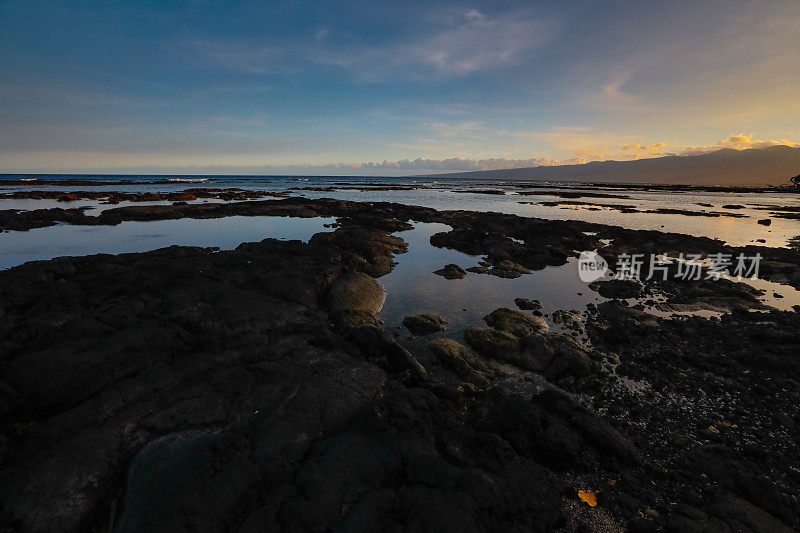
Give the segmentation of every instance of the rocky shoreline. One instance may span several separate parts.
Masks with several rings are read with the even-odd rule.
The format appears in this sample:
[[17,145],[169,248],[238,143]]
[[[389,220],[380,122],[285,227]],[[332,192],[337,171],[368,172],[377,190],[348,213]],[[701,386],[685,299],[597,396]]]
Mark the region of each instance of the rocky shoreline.
[[[117,207],[89,216],[81,208],[0,212],[1,229],[26,229],[56,223],[115,225],[123,221],[270,215],[337,218],[336,227],[305,242],[268,239],[225,252],[207,248],[172,247],[145,253],[64,258],[28,263],[0,274],[0,529],[36,531],[273,531],[371,530],[448,531],[789,531],[800,528],[800,501],[798,313],[761,309],[750,287],[728,282],[649,282],[642,286],[601,283],[594,288],[611,299],[578,315],[563,313],[559,320],[583,331],[583,337],[549,329],[534,301],[520,299],[519,310],[499,308],[458,339],[441,334],[448,317],[409,316],[414,342],[383,330],[379,314],[385,296],[379,282],[406,248],[401,232],[415,221],[447,223],[453,230],[433,235],[431,244],[486,257],[486,273],[504,276],[563,264],[579,250],[598,249],[612,266],[621,253],[762,253],[762,277],[800,288],[800,257],[792,248],[731,247],[712,239],[570,221],[555,221],[489,213],[442,211],[398,204],[288,198],[245,202]],[[713,307],[729,311],[720,318],[667,318],[650,314],[640,302],[658,294],[666,305]]]

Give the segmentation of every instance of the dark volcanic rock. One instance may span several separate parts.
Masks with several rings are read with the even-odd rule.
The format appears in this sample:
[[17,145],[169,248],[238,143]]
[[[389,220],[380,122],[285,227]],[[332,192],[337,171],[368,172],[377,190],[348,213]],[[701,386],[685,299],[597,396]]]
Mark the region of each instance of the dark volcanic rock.
[[436,315],[430,314],[422,314],[404,317],[403,323],[414,335],[425,335],[444,330],[444,324],[447,322],[442,318]]
[[487,324],[497,330],[506,332],[518,337],[521,337],[534,332],[548,331],[548,326],[545,320],[541,317],[506,308],[499,308],[483,318]]
[[636,298],[642,296],[642,285],[638,281],[632,280],[614,279],[605,281],[598,281],[590,283],[589,287],[593,290],[597,291],[601,296],[608,298],[622,298],[620,299]]
[[[601,250],[612,262],[620,253],[762,253],[762,276],[797,285],[800,281],[796,250],[761,247],[733,248],[709,239],[564,221],[545,221],[492,213],[442,212],[393,204],[290,199],[219,204],[125,207],[97,217],[69,210],[42,215],[43,224],[57,216],[88,224],[189,217],[209,218],[233,215],[340,216],[338,230],[312,238],[309,243],[272,241],[245,244],[233,251],[177,247],[142,254],[106,255],[35,262],[0,273],[0,530],[61,531],[204,531],[326,530],[547,531],[573,526],[575,504],[583,507],[576,527],[642,530],[800,530],[798,428],[800,313],[751,310],[757,295],[729,282],[648,282],[642,294],[658,290],[673,305],[726,308],[722,318],[655,318],[642,307],[612,301],[589,307],[587,326],[591,349],[570,337],[531,327],[508,310],[493,315],[496,328],[466,330],[469,348],[451,340],[398,339],[376,326],[374,277],[389,271],[405,243],[387,234],[414,220],[447,224],[454,228],[431,241],[486,256],[486,271],[506,260],[529,269],[564,263],[575,251],[598,248],[597,238],[615,239]],[[599,504],[593,509],[575,499],[578,488],[596,492]],[[341,320],[363,312],[368,321]],[[557,385],[576,394],[569,396],[552,389]],[[530,372],[539,371],[552,383],[543,382]]]
[[406,243],[399,237],[387,234],[385,231],[363,226],[343,226],[330,233],[317,233],[310,240],[310,244],[326,244],[334,246],[345,251],[345,262],[349,268],[362,271],[373,277],[379,277],[390,272],[394,266],[393,253],[404,253],[407,249]]
[[487,421],[481,412],[504,412],[504,406],[517,405],[519,397],[497,389],[489,394],[482,391],[498,374],[495,365],[458,343],[441,339],[430,345],[440,364],[466,385],[447,392],[431,381],[420,361],[385,331],[351,317],[374,319],[383,291],[369,275],[348,269],[364,243],[319,237],[308,244],[270,240],[242,245],[234,251],[176,247],[141,254],[103,255],[38,262],[1,272],[0,432],[6,449],[0,460],[0,526],[8,530],[71,531],[113,529],[123,531],[327,530],[340,528],[362,531],[404,523],[410,527],[446,531],[514,529],[548,531],[559,524],[563,486],[548,468],[558,463],[567,444],[577,457],[597,458],[599,453],[562,414],[549,414],[523,399],[528,415],[565,426],[563,435],[541,426],[526,428],[532,443],[548,444],[556,460],[536,446],[519,447],[509,416]]
[[438,357],[442,363],[452,368],[461,380],[484,386],[492,369],[491,365],[470,349],[451,339],[441,338],[433,341],[428,345],[429,349]]
[[554,323],[562,325],[566,329],[582,333],[584,329],[581,312],[573,309],[574,310],[557,310],[552,313],[552,320]]
[[331,316],[342,329],[351,329],[366,325],[373,325],[380,322],[379,313],[383,306],[386,294],[381,285],[373,278],[361,272],[349,272],[338,279],[331,285],[327,299],[327,308]]
[[[230,252],[175,247],[149,253],[62,259],[28,264],[2,273],[1,301],[12,328],[3,329],[3,380],[15,400],[3,416],[3,428],[18,428],[7,435],[10,443],[0,474],[0,497],[3,520],[29,530],[76,530],[107,522],[107,505],[114,499],[134,457],[151,442],[128,475],[129,485],[120,524],[132,524],[135,516],[143,529],[166,528],[191,515],[190,528],[225,522],[251,488],[248,476],[282,467],[308,451],[312,440],[297,435],[326,435],[368,400],[386,379],[381,370],[339,348],[323,314],[315,308],[336,263],[336,249],[269,240]],[[159,470],[158,486],[151,485],[153,468]],[[171,459],[191,452],[185,464]],[[205,461],[217,463],[212,476]],[[213,505],[202,495],[214,493]],[[162,506],[168,492],[171,505]]]
[[466,271],[462,268],[455,264],[448,264],[443,268],[434,272],[434,274],[441,276],[448,280],[459,279],[463,279],[467,275]]
[[522,351],[526,364],[525,368],[542,373],[548,380],[555,381],[568,377],[575,377],[579,378],[588,376],[592,370],[591,362],[584,346],[569,335],[547,333],[543,332],[529,335],[524,337],[521,342]]
[[515,298],[514,301],[518,308],[522,310],[540,310],[543,304],[538,300],[531,299],[525,298]]

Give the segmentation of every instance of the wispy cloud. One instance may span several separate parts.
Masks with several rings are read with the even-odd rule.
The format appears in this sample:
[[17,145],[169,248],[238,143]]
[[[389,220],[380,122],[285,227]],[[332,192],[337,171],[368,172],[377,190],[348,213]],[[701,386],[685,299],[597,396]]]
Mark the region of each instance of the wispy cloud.
[[415,76],[458,77],[515,64],[529,56],[555,36],[557,27],[553,20],[538,19],[527,14],[511,13],[496,17],[489,17],[474,9],[458,16],[450,27],[409,44],[402,43],[387,47],[377,47],[365,45],[322,50],[318,58],[322,62],[346,69],[362,80],[378,81],[394,75]]
[[400,77],[461,77],[480,71],[487,71],[518,63],[552,39],[558,28],[553,19],[540,19],[524,13],[507,13],[500,16],[491,17],[471,9],[447,20],[445,25],[422,39],[415,36],[389,44],[345,43],[336,39],[336,34],[328,28],[318,30],[311,41],[273,42],[196,40],[173,43],[168,46],[169,51],[196,64],[251,74],[281,73],[314,64],[341,69],[362,81],[378,81]]

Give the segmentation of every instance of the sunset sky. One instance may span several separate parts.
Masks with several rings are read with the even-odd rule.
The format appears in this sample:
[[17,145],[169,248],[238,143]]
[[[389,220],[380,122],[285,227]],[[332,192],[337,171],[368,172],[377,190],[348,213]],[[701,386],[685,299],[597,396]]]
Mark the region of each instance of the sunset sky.
[[800,4],[799,0],[630,2],[591,1],[438,3],[405,1],[388,8],[383,2],[196,2],[0,2],[0,172],[47,171],[398,174],[498,168],[702,152],[722,147],[744,148],[800,142]]

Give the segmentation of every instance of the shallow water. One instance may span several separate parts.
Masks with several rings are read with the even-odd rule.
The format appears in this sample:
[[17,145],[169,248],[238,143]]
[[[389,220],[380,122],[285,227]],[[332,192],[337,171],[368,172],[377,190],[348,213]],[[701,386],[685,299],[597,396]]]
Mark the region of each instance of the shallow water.
[[102,253],[113,254],[148,251],[173,245],[210,247],[214,246],[224,250],[233,249],[243,242],[256,242],[268,238],[307,241],[313,234],[323,231],[331,231],[323,226],[333,220],[329,218],[293,218],[274,216],[247,217],[243,216],[233,216],[217,219],[185,219],[141,222],[127,221],[115,226],[84,226],[58,225],[21,232],[16,231],[0,233],[0,268],[8,268],[28,261],[49,259],[62,256],[78,256]]
[[549,267],[514,279],[507,279],[487,274],[468,273],[464,279],[448,280],[432,273],[447,264],[454,263],[464,268],[477,265],[484,256],[472,256],[453,250],[433,247],[429,240],[434,233],[450,231],[451,227],[444,224],[415,222],[413,230],[396,233],[408,243],[409,252],[394,257],[398,263],[392,272],[377,279],[387,291],[387,297],[381,314],[386,326],[391,329],[400,328],[405,316],[422,313],[433,313],[447,319],[447,332],[459,333],[469,326],[486,325],[482,317],[501,306],[517,310],[514,299],[520,297],[540,300],[543,304],[541,312],[548,314],[559,309],[571,309],[584,310],[587,304],[605,300],[579,279],[576,260],[572,257],[566,265]]
[[[397,264],[392,272],[377,279],[388,292],[381,315],[386,328],[403,332],[402,321],[406,316],[423,313],[432,313],[447,319],[446,335],[459,336],[468,326],[486,326],[483,317],[499,307],[518,309],[513,299],[521,297],[539,300],[542,304],[541,312],[548,316],[558,309],[584,311],[589,303],[598,304],[606,300],[579,278],[577,260],[571,257],[565,265],[548,267],[514,279],[507,279],[485,274],[468,273],[464,279],[448,280],[433,273],[451,262],[465,268],[476,265],[485,256],[472,256],[453,250],[435,247],[430,244],[430,238],[434,233],[450,231],[451,227],[445,224],[414,222],[414,229],[396,233],[408,243],[408,252],[394,256]],[[765,293],[758,299],[770,307],[782,310],[791,310],[793,305],[800,305],[800,292],[792,287],[759,279],[741,281]],[[702,310],[677,314],[704,316],[718,316],[722,314]],[[553,330],[564,331],[562,327],[545,316]],[[671,315],[648,308],[653,314],[666,317]]]
[[[489,182],[445,177],[434,180],[425,178],[335,177],[209,177],[207,181],[195,183],[178,181],[165,184],[147,185],[140,181],[153,180],[154,176],[144,176],[138,182],[122,185],[80,186],[48,186],[31,184],[17,187],[0,187],[0,192],[19,190],[78,190],[144,192],[178,191],[195,187],[235,187],[254,190],[289,191],[294,195],[310,198],[332,198],[361,201],[383,201],[430,207],[441,210],[450,209],[489,211],[559,220],[579,220],[636,229],[656,230],[717,238],[736,246],[755,244],[770,246],[785,246],[788,240],[800,234],[800,220],[770,217],[771,211],[757,208],[764,205],[800,206],[800,194],[780,193],[752,193],[657,191],[640,191],[604,186],[588,190],[586,185],[574,184],[546,189],[526,189],[517,187],[518,182]],[[540,202],[577,200],[602,205],[623,204],[646,210],[665,208],[693,211],[720,211],[744,215],[744,218],[687,216],[678,214],[628,213],[605,209],[594,211],[574,206],[544,206]],[[93,215],[105,208],[145,204],[128,202],[107,206],[94,201],[59,202],[52,200],[0,200],[0,209],[22,209],[91,206]],[[357,190],[303,191],[292,188],[310,186],[329,187],[346,182],[353,184],[393,184],[426,186],[420,189],[393,191]],[[630,196],[626,199],[590,198],[566,199],[542,194],[522,195],[518,192],[543,192],[548,191],[590,193],[594,191]],[[462,193],[452,192],[470,188],[488,188],[504,190],[505,195],[490,195],[471,192]],[[94,179],[131,179],[133,176],[93,176]],[[745,209],[722,209],[727,204],[743,204]],[[769,227],[758,224],[757,219],[771,218],[772,223]],[[162,204],[171,202],[146,202],[146,204]],[[714,207],[702,207],[698,203],[710,204]]]

